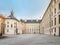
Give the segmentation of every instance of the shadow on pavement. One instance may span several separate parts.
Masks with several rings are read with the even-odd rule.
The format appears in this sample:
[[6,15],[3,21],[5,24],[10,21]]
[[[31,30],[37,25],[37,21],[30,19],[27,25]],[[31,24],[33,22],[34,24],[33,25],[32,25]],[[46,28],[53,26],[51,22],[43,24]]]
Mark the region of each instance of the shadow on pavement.
[[6,36],[0,36],[0,39],[4,39],[8,37]]

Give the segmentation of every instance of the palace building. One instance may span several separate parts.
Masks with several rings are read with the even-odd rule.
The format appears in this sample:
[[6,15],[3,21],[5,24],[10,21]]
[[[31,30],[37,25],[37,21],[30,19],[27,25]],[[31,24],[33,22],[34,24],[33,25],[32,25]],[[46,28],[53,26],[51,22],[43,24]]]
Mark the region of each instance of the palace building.
[[23,20],[20,20],[20,21],[15,18],[14,16],[14,12],[12,10],[11,13],[8,17],[4,18],[6,17],[3,17],[0,13],[0,35],[5,34],[41,34],[39,33],[44,34],[55,35],[53,36],[57,35],[55,36],[60,36],[60,0],[51,0],[43,16],[41,20],[25,20],[27,21]]
[[18,34],[18,32],[17,23],[19,22],[14,16],[14,12],[12,10],[11,13],[6,19],[5,17],[5,34]]
[[0,16],[0,35],[1,37],[4,33],[4,26],[5,18],[1,13]]
[[27,20],[26,23],[26,34],[39,34],[40,32],[40,24],[41,20]]
[[51,0],[50,4],[49,5],[42,18],[42,20],[40,26],[40,33],[49,34],[56,36],[54,35],[59,36],[60,36],[60,0]]
[[25,20],[20,19],[22,20],[20,20],[21,26],[22,34],[26,34],[26,25]]

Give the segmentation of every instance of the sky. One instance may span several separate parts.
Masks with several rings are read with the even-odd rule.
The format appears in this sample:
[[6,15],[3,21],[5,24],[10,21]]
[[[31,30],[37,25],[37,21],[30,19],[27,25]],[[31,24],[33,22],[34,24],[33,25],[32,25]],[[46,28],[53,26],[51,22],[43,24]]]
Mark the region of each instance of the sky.
[[14,15],[17,19],[21,20],[19,19],[41,19],[47,8],[50,2],[50,0],[0,0],[0,13],[4,15],[5,16],[9,16],[12,9],[14,11]]

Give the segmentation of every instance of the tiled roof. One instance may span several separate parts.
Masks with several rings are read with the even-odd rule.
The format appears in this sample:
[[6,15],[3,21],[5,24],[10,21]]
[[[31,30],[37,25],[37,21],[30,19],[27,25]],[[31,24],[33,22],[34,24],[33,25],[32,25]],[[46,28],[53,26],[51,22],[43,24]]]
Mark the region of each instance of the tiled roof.
[[1,14],[0,14],[0,18],[6,18]]
[[12,15],[9,16],[5,19],[13,19],[19,21],[18,19],[17,19]]
[[26,21],[21,19],[21,20],[19,21],[24,22]]
[[26,23],[40,23],[42,21],[40,20],[27,20]]
[[19,21],[19,20],[14,17],[13,12],[13,10],[10,15],[10,16],[7,17],[7,19],[13,19]]

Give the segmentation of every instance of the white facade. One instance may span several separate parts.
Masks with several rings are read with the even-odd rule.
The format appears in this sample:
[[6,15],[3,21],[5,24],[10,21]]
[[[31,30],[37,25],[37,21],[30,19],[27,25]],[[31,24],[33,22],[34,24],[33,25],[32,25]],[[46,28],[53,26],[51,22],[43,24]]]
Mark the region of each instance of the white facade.
[[5,19],[5,34],[16,34],[17,25],[17,21],[13,19]]
[[39,34],[39,30],[40,29],[39,25],[40,27],[39,23],[26,23],[26,33],[33,34]]
[[18,34],[22,34],[23,27],[22,26],[21,22],[18,22],[17,24]]

